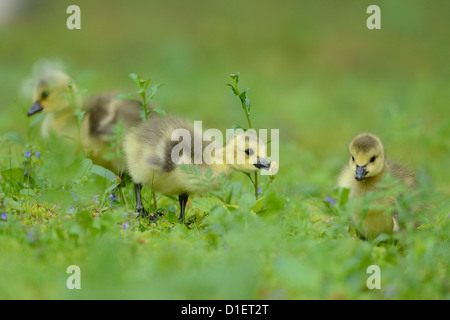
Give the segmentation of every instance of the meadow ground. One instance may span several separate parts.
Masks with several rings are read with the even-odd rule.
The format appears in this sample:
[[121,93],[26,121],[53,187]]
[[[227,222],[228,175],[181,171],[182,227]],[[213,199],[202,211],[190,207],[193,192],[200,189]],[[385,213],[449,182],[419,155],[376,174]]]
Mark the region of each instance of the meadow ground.
[[[68,30],[66,25],[68,1],[29,2],[13,19],[0,22],[0,208],[0,299],[450,299],[449,275],[450,151],[449,84],[448,1],[380,1],[382,30],[366,29],[368,1],[278,1],[276,6],[269,1],[125,1],[77,1],[81,9],[81,30]],[[61,141],[43,142],[39,135],[40,117],[27,118],[26,113],[32,102],[29,80],[42,59],[58,60],[87,95],[108,90],[132,93],[135,89],[127,74],[133,72],[163,84],[153,102],[168,113],[180,114],[192,120],[202,120],[205,126],[222,130],[247,123],[239,101],[225,84],[230,82],[229,74],[240,71],[240,86],[249,88],[253,127],[280,130],[279,170],[272,180],[266,176],[259,179],[261,193],[257,202],[249,178],[237,173],[219,189],[191,198],[187,208],[188,227],[177,223],[178,199],[159,195],[158,204],[164,214],[156,225],[135,219],[133,184],[118,188],[116,181]],[[406,194],[396,205],[407,227],[398,234],[365,241],[358,238],[349,218],[350,209],[344,192],[336,187],[337,174],[348,161],[347,142],[359,131],[371,131],[382,137],[389,158],[401,161],[418,172],[419,191]],[[366,284],[369,265],[378,265],[381,271],[381,289],[369,290]],[[81,271],[81,290],[66,288],[69,265],[78,265]],[[417,207],[421,227],[414,229],[407,213]],[[144,189],[145,206],[152,207],[150,190]],[[397,191],[393,183],[390,194]]]

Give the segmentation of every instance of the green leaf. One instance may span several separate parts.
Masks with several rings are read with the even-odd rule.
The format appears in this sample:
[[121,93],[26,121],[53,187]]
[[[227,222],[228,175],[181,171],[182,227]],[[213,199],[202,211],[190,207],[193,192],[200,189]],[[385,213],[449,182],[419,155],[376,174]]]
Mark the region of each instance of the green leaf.
[[151,101],[158,90],[160,88],[164,86],[166,84],[158,84],[154,86],[151,89],[151,93],[149,97],[148,101]]
[[251,210],[256,213],[257,213],[263,209],[264,198],[261,198],[257,200],[255,204]]
[[26,189],[20,189],[20,194],[24,196],[30,196],[35,197],[36,195],[36,194],[33,189],[24,188]]
[[11,182],[19,182],[23,180],[24,176],[24,169],[19,167],[13,167],[15,168],[5,169],[0,171],[0,176],[6,179],[10,179]]
[[46,114],[44,113],[40,113],[38,114],[33,116],[32,120],[29,125],[30,129],[32,129],[43,120],[46,116]]
[[105,194],[113,193],[111,192],[116,188],[117,188],[120,183],[116,182],[117,183],[114,183],[107,188],[104,193]]
[[164,117],[166,114],[165,110],[157,108],[153,109],[152,111],[157,113],[161,116]]
[[178,222],[178,218],[176,214],[172,211],[168,211],[166,215],[166,219],[171,223],[177,224]]
[[19,144],[24,146],[26,143],[17,133],[11,132],[9,132],[4,135],[11,141],[19,143]]
[[240,99],[243,104],[244,104],[247,97],[246,96],[246,91],[244,90],[239,96]]
[[250,173],[245,172],[241,172],[248,177],[251,181],[254,186],[255,184],[255,182],[254,182],[252,177],[251,177]]
[[378,243],[386,241],[392,238],[391,237],[391,236],[387,234],[381,233],[383,234],[378,235],[372,242],[373,243]]
[[124,99],[135,100],[139,100],[136,97],[131,94],[127,93],[120,93],[122,94],[118,94],[115,99]]
[[76,117],[79,125],[81,125],[82,119],[83,121],[84,116],[86,113],[86,112],[80,109],[75,109],[77,108],[73,109],[73,113]]
[[255,206],[256,202],[255,196],[252,194],[247,193],[242,196],[239,201],[239,207],[243,210],[249,211]]
[[182,171],[188,175],[192,176],[191,177],[187,177],[188,179],[191,178],[197,178],[201,176],[202,176],[202,172],[198,167],[198,166],[190,164],[181,164],[177,166],[182,170]]
[[346,204],[348,200],[350,189],[346,188],[342,188],[340,192],[340,197],[339,202],[340,206],[342,206]]
[[241,129],[245,131],[247,130],[241,126],[237,124],[233,125],[232,125],[231,129],[234,130]]
[[212,177],[212,168],[208,168],[207,171],[206,171],[204,176],[208,179]]
[[117,178],[116,174],[101,166],[93,164],[91,169],[91,173],[95,174],[108,180],[113,183],[115,183],[117,182]]
[[207,197],[203,198],[193,199],[192,206],[193,209],[197,209],[203,212],[210,212],[214,207],[219,206],[220,206],[226,209],[226,206],[219,199],[210,197]]
[[145,80],[144,84],[144,88],[146,91],[151,81],[151,79],[146,79],[148,80]]
[[435,228],[435,226],[431,224],[423,224],[419,226],[418,225],[417,229],[424,229]]
[[135,81],[136,84],[139,88],[140,86],[140,79],[138,75],[134,73],[130,73],[128,76],[134,81]]
[[88,158],[84,159],[83,159],[81,163],[80,171],[82,175],[87,175],[91,172],[93,164],[92,160]]
[[238,96],[238,94],[235,88],[232,84],[226,84],[226,86],[229,86],[232,90],[235,96]]
[[247,110],[249,113],[251,105],[250,104],[250,98],[249,100],[248,96],[246,96],[245,99],[244,103]]
[[227,180],[227,178],[226,174],[223,172],[222,171],[218,177],[218,184],[220,185],[224,184]]

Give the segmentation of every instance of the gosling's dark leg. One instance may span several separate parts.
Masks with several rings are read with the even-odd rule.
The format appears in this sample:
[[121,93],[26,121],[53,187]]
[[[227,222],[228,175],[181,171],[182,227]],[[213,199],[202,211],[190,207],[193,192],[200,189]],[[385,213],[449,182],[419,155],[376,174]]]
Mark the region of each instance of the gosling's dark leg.
[[142,185],[134,183],[135,192],[136,198],[136,212],[140,213],[139,214],[138,217],[141,218],[141,217],[144,218],[148,216],[148,212],[144,209],[141,198],[141,193]]
[[186,204],[188,200],[188,195],[186,194],[180,194],[179,196],[180,210],[180,214],[179,221],[180,223],[184,223],[185,216],[185,212]]
[[156,222],[157,218],[154,214],[150,214],[150,218],[149,215],[149,213],[145,210],[142,203],[141,194],[142,185],[134,183],[135,192],[136,198],[136,211],[139,213],[138,218],[145,218],[149,217],[150,221],[155,222]]

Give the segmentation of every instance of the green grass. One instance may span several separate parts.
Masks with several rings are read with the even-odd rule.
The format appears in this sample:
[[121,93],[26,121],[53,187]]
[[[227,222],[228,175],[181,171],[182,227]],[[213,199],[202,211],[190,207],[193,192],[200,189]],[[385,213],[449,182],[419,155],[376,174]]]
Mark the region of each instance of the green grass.
[[[226,2],[138,1],[128,4],[118,1],[78,1],[82,14],[82,30],[70,31],[65,28],[67,2],[58,1],[35,5],[0,31],[0,100],[2,115],[0,119],[0,210],[7,213],[7,220],[0,220],[0,299],[439,299],[450,299],[449,281],[450,143],[448,72],[448,1],[435,1],[432,5],[416,1],[379,1],[383,29],[371,32],[364,26],[370,1],[349,1],[337,4],[331,1],[282,1],[277,7],[268,2],[231,0]],[[127,74],[136,73],[163,86],[152,101],[169,114],[176,113],[223,130],[236,124],[248,126],[240,104],[227,85],[231,73],[241,72],[239,87],[246,88],[252,103],[251,118],[254,128],[280,128],[280,169],[273,182],[262,176],[258,182],[263,193],[256,203],[252,182],[243,174],[236,174],[218,190],[191,198],[187,210],[188,227],[177,224],[178,200],[158,194],[162,216],[156,225],[135,219],[133,186],[129,181],[123,189],[116,188],[116,182],[60,140],[48,145],[39,138],[39,121],[25,116],[31,102],[30,90],[21,90],[37,59],[58,57],[85,94],[113,90],[129,93],[135,89]],[[389,157],[407,164],[417,172],[421,186],[417,194],[410,194],[397,204],[402,212],[422,202],[429,204],[417,213],[423,225],[418,229],[410,228],[390,239],[364,241],[358,238],[349,218],[349,208],[336,186],[336,176],[348,160],[347,143],[359,131],[372,131],[382,138]],[[66,289],[67,267],[74,264],[81,267],[81,290]],[[366,267],[374,264],[381,268],[381,290],[368,290]],[[142,190],[146,207],[152,207],[151,190]],[[332,206],[324,200],[328,195],[339,201]],[[27,150],[34,154],[25,158]]]

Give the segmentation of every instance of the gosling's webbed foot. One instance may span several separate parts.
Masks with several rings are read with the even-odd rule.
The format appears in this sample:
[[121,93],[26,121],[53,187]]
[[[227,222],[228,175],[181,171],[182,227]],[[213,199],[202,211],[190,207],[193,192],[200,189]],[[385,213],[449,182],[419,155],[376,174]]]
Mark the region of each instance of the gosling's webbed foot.
[[158,215],[154,213],[150,213],[147,211],[142,207],[143,208],[136,208],[136,210],[138,213],[137,219],[147,219],[151,222],[157,222],[158,218]]
[[146,219],[148,218],[150,222],[156,222],[157,220],[157,216],[155,213],[151,213],[151,214],[147,211],[145,209],[142,203],[141,196],[141,190],[142,186],[139,184],[135,183],[134,185],[136,198],[136,212],[138,212],[138,219],[142,218]]

